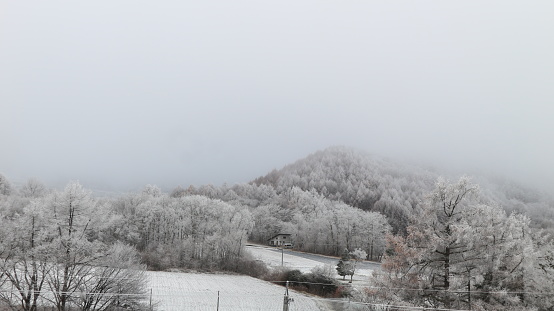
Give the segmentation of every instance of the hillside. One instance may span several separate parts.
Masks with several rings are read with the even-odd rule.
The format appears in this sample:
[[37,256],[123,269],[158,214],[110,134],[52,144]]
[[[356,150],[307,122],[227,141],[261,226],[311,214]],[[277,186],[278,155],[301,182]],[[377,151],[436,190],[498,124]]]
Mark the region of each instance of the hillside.
[[[439,172],[414,165],[407,164],[376,156],[363,151],[345,147],[332,147],[316,152],[281,169],[273,171],[264,176],[256,178],[253,183],[259,186],[264,185],[271,186],[279,194],[295,186],[305,191],[314,190],[328,199],[340,201],[363,210],[379,212],[386,216],[395,233],[403,231],[410,216],[416,214],[425,195],[430,192],[439,176],[451,179],[459,178],[448,172]],[[515,211],[529,215],[533,220],[534,226],[544,228],[554,228],[554,204],[551,197],[503,178],[486,176],[471,176],[475,183],[479,184],[481,188],[480,195],[482,200],[499,204],[509,212]]]

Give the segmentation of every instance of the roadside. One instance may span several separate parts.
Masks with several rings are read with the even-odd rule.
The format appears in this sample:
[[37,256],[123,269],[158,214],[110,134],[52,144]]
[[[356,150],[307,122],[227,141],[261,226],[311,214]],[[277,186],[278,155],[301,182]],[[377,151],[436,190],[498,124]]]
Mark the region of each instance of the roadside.
[[[275,268],[284,267],[290,269],[297,269],[304,273],[310,272],[313,268],[318,267],[328,269],[338,281],[345,282],[337,273],[335,269],[339,259],[338,257],[327,256],[296,251],[289,249],[284,249],[251,243],[246,245],[246,249],[255,259],[264,262],[269,268]],[[358,261],[352,285],[357,286],[367,285],[373,271],[380,269],[380,264],[368,261]],[[348,282],[348,277],[345,281]]]

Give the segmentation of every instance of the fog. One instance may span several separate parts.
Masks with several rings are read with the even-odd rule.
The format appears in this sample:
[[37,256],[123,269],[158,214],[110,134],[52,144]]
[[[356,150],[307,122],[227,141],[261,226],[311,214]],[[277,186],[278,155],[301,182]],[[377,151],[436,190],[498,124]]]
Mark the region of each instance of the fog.
[[333,144],[351,146],[379,155],[421,161],[451,168],[492,172],[548,190],[554,188],[553,102],[554,96],[554,2],[509,1],[233,1],[2,1],[0,5],[0,172],[16,183],[34,177],[50,185],[64,184],[70,180],[79,180],[89,187],[124,191],[152,183],[167,189],[178,186],[245,182]]

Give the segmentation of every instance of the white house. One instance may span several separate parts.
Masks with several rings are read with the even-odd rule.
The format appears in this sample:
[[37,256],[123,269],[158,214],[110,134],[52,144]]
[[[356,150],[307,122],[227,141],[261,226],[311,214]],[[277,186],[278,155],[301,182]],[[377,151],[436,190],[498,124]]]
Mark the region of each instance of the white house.
[[292,241],[291,234],[278,234],[268,239],[268,245],[273,246],[277,246],[292,247]]

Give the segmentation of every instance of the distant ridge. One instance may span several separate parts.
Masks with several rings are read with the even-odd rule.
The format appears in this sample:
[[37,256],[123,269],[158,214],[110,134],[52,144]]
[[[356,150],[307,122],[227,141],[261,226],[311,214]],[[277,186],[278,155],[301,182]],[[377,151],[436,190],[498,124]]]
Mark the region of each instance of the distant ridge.
[[[329,199],[341,201],[364,210],[380,212],[386,216],[395,231],[402,230],[411,216],[417,213],[425,195],[430,192],[439,176],[439,172],[414,165],[405,164],[388,158],[380,157],[358,149],[342,146],[334,146],[313,153],[293,163],[253,180],[253,184],[272,186],[279,194],[294,186],[306,191],[314,190]],[[534,220],[535,226],[554,228],[554,205],[551,199],[533,190],[504,179],[486,176],[471,176],[473,180],[481,186],[482,200],[495,202],[510,212],[515,211],[527,214]],[[459,176],[442,175],[447,178],[456,180]]]

